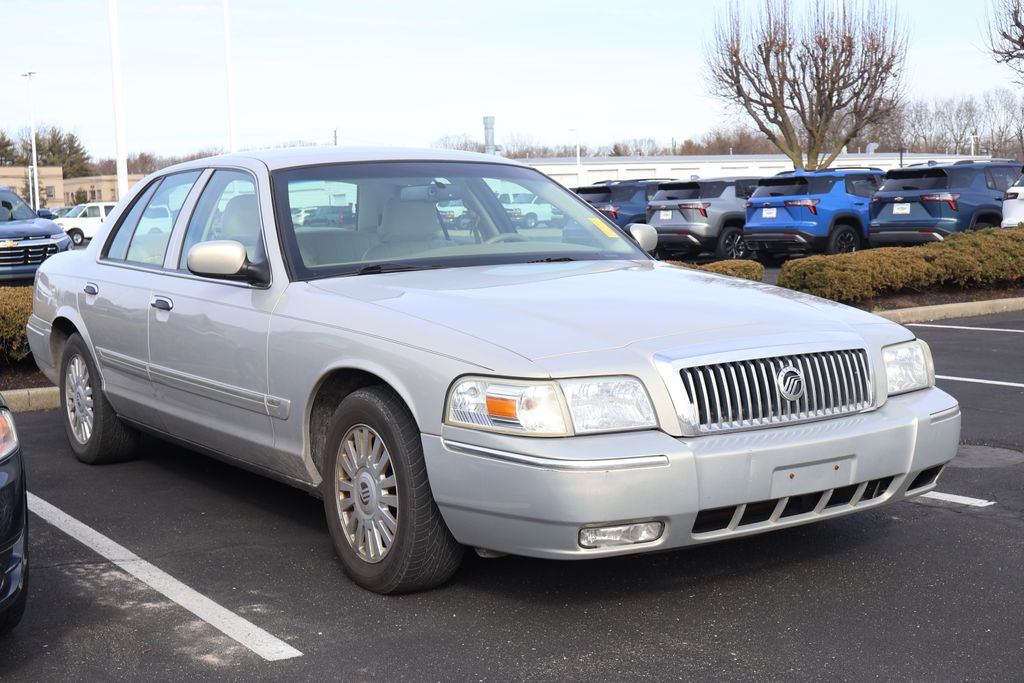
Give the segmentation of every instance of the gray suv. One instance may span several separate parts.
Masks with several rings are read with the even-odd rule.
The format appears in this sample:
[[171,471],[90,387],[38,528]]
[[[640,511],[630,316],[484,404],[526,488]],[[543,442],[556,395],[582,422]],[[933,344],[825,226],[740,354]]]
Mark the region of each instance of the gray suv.
[[749,258],[751,254],[743,239],[746,201],[757,186],[758,177],[724,177],[663,183],[648,205],[647,222],[659,232],[659,255],[665,257],[713,252],[716,257],[723,259]]

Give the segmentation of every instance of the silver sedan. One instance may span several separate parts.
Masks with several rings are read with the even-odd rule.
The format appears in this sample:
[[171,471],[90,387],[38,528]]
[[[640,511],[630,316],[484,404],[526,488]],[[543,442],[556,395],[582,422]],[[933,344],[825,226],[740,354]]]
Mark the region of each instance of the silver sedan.
[[[302,149],[225,156],[188,162],[149,176],[119,205],[87,248],[51,257],[39,270],[28,334],[38,366],[60,387],[69,444],[82,462],[105,463],[135,456],[140,432],[150,433],[299,487],[323,498],[330,533],[345,571],[361,586],[384,593],[425,589],[449,579],[467,546],[486,556],[508,553],[547,558],[579,559],[660,550],[748,535],[853,513],[929,491],[957,448],[961,413],[955,400],[935,387],[929,348],[906,329],[864,312],[770,286],[664,265],[648,258],[657,236],[643,224],[624,232],[543,174],[514,162],[475,154],[390,149]],[[520,193],[535,196],[565,221],[520,231],[498,197]],[[458,222],[443,220],[442,212],[455,202],[465,208]],[[297,222],[296,215],[324,215],[332,220]]]

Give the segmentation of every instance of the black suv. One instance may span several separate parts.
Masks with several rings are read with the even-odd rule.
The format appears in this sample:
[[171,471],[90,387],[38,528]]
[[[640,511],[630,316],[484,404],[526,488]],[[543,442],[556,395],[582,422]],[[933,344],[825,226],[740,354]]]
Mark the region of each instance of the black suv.
[[1018,162],[983,162],[962,161],[951,164],[930,163],[887,171],[881,187],[872,199],[869,239],[872,246],[921,243],[941,241],[951,233],[1000,226],[1002,218],[1002,200],[1005,193],[1022,173],[1022,164]]
[[604,181],[588,186],[573,189],[573,191],[621,227],[634,223],[645,222],[648,202],[653,198],[661,183],[668,182],[670,179],[640,179],[638,180]]

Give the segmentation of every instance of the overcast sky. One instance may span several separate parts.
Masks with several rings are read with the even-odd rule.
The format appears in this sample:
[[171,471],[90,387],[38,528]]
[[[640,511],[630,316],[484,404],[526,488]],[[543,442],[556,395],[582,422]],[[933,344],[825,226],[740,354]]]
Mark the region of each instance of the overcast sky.
[[[338,143],[427,146],[444,134],[468,133],[482,139],[482,115],[495,115],[498,143],[507,134],[527,135],[542,144],[571,143],[577,126],[583,143],[597,145],[634,137],[652,137],[662,142],[694,137],[729,118],[721,102],[704,96],[701,75],[703,44],[726,0],[585,0],[452,1],[230,0],[237,140],[241,148],[277,145],[293,141],[330,142],[337,128]],[[119,6],[128,150],[171,155],[228,145],[222,0],[119,0]],[[115,155],[107,0],[3,0],[4,37],[0,43],[0,129],[13,133],[28,123],[28,89],[21,72],[35,70],[35,120],[75,131],[96,158]],[[1009,69],[994,63],[984,49],[987,0],[898,0],[898,9],[911,28],[908,89],[912,96],[928,98],[974,93],[1009,83]],[[760,0],[740,0],[754,9]]]

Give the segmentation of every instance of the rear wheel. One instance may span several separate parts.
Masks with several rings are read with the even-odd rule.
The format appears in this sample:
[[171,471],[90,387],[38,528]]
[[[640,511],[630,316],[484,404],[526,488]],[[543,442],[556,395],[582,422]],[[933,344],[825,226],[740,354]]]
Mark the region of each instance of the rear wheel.
[[459,566],[464,550],[449,532],[433,499],[427,476],[418,427],[404,404],[393,392],[383,387],[370,387],[355,391],[341,402],[332,417],[327,437],[327,451],[322,488],[327,523],[337,553],[347,574],[360,586],[384,594],[430,589],[447,581]]
[[102,464],[125,461],[135,457],[139,434],[120,420],[103,394],[97,369],[87,346],[81,336],[75,333],[67,341],[62,355],[60,393],[64,424],[70,446],[76,457],[82,462],[89,464]]
[[827,254],[851,253],[860,249],[860,236],[855,228],[849,225],[838,225],[834,229],[829,237],[826,249]]
[[715,253],[715,256],[720,259],[745,259],[750,258],[751,252],[745,242],[741,228],[733,226],[723,228],[719,236]]
[[529,228],[535,228],[538,222],[536,214],[530,213],[524,217],[524,227]]
[[68,232],[68,234],[73,244],[77,246],[81,245],[84,241],[84,235],[81,230],[73,229]]

